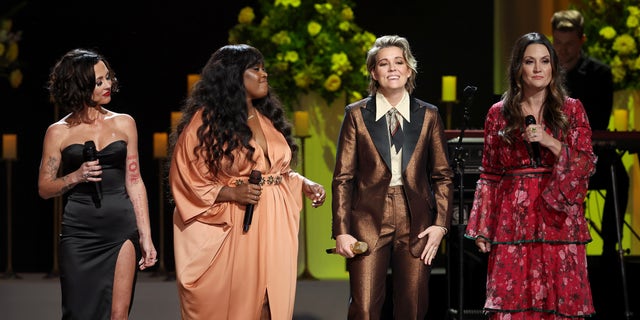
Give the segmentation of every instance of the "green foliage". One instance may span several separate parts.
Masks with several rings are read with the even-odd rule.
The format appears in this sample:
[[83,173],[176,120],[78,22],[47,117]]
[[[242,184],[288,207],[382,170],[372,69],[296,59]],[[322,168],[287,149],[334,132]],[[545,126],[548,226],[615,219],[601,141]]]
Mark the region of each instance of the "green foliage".
[[376,39],[372,33],[363,30],[354,22],[353,1],[347,0],[328,0],[324,1],[306,0],[259,0],[258,8],[246,7],[240,10],[237,24],[229,30],[229,43],[234,44],[244,43],[254,46],[264,54],[266,67],[269,74],[269,82],[288,110],[292,110],[298,103],[297,99],[300,94],[316,91],[329,103],[345,94],[349,102],[361,99],[367,92],[369,81],[365,63],[367,51]]
[[640,88],[640,57],[638,53],[638,46],[640,39],[640,2],[636,0],[583,0],[583,5],[579,8],[585,19],[585,33],[587,37],[586,47],[588,54],[611,66],[612,70],[615,89]]
[[0,78],[5,78],[13,89],[18,88],[21,84],[23,79],[23,75],[20,67],[20,63],[18,58],[19,54],[19,48],[18,44],[21,38],[22,32],[13,30],[13,23],[12,16],[24,6],[27,2],[22,2],[15,6],[5,14],[0,15]]

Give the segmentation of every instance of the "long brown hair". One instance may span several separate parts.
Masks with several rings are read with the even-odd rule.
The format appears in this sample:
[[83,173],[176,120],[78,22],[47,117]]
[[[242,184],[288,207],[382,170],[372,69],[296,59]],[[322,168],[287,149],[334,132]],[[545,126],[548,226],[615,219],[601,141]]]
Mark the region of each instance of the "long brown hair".
[[543,119],[547,127],[551,128],[552,132],[560,131],[564,137],[568,128],[568,122],[562,110],[563,105],[567,95],[564,85],[564,74],[560,68],[557,55],[550,41],[542,34],[535,32],[531,32],[524,35],[517,40],[512,50],[510,65],[508,73],[509,87],[502,97],[503,101],[503,106],[502,113],[506,121],[506,127],[502,130],[502,135],[507,141],[512,142],[515,135],[519,133],[523,126],[525,116],[522,111],[521,106],[523,89],[522,68],[524,53],[528,46],[534,44],[543,44],[549,51],[552,69],[552,78],[550,83],[546,89],[546,96],[543,106]]

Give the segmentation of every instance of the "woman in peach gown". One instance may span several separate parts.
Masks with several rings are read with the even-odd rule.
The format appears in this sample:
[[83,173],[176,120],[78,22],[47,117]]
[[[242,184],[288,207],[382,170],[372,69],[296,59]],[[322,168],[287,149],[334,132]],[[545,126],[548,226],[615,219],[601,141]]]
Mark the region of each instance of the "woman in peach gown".
[[[172,158],[169,177],[172,194],[176,206],[174,214],[174,243],[177,283],[183,319],[291,319],[293,315],[297,270],[299,217],[303,203],[302,193],[312,200],[314,207],[324,204],[325,192],[322,186],[307,179],[291,169],[291,161],[296,158],[297,148],[291,134],[291,127],[279,102],[270,92],[262,54],[255,48],[245,45],[228,45],[217,50],[208,61],[183,108],[183,116],[172,138]],[[243,231],[243,221],[247,205],[254,205],[253,217],[248,231]],[[252,170],[260,170],[262,179],[260,184],[247,183]]]

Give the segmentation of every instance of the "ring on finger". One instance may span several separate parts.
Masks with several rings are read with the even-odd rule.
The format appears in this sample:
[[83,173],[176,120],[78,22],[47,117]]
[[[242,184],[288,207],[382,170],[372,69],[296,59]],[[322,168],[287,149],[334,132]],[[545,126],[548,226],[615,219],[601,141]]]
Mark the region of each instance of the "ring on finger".
[[537,127],[536,129],[536,127],[532,127],[531,131],[534,132],[536,132]]

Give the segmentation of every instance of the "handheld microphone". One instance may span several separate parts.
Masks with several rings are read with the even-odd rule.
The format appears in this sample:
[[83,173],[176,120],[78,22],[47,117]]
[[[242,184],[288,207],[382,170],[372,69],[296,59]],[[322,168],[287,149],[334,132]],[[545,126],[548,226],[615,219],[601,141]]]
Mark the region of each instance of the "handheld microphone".
[[[83,157],[85,162],[88,161],[93,161],[98,160],[96,148],[94,141],[89,140],[84,143],[83,152]],[[101,200],[102,198],[102,193],[101,186],[100,182],[94,182],[97,198]]]
[[[351,249],[354,254],[361,254],[367,251],[368,250],[368,246],[367,242],[359,241],[351,245]],[[335,254],[336,252],[336,248],[328,248],[330,249],[326,249],[326,253],[329,254]]]
[[[534,163],[534,167],[535,167],[539,166],[541,161],[540,158],[540,146],[539,142],[531,142],[531,148],[533,153]],[[525,122],[527,126],[532,124],[536,124],[536,122],[535,117],[531,115],[527,115],[525,118]]]
[[[251,224],[253,213],[254,205],[252,204],[247,204],[246,207],[243,224],[243,231],[246,232],[248,231]],[[261,180],[261,172],[257,170],[252,170],[249,179],[248,178],[249,183],[255,184],[259,184]]]

